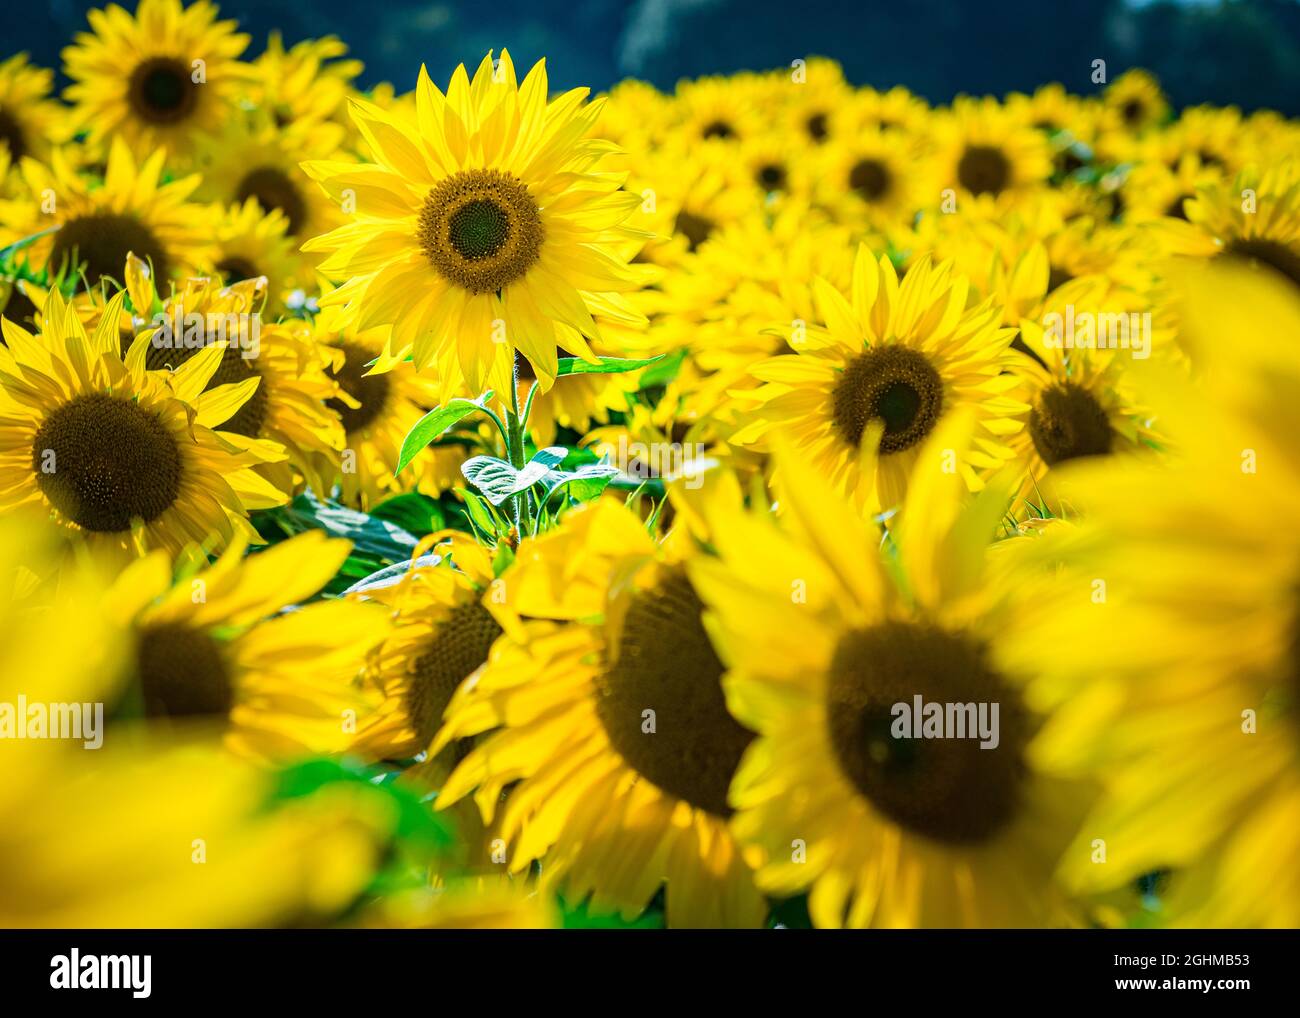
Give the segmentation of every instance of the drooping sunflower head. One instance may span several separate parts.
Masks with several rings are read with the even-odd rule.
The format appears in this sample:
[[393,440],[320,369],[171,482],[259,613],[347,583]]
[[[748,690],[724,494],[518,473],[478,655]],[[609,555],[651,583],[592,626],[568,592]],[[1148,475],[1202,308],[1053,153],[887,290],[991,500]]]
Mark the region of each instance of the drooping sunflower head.
[[55,151],[48,167],[28,159],[22,168],[33,197],[59,195],[49,215],[37,214],[30,233],[56,226],[57,231],[31,245],[32,264],[42,264],[53,274],[78,272],[90,289],[106,278],[122,283],[121,270],[132,253],[152,266],[154,278],[163,280],[210,265],[215,218],[215,210],[188,200],[199,183],[196,175],[163,182],[163,152],[157,151],[142,163],[137,163],[121,138],[113,141],[102,186],[92,186],[77,172],[62,150]]
[[[619,502],[603,500],[571,516],[558,530],[520,547],[515,564],[500,577],[499,608],[487,597],[504,630],[486,667],[455,693],[434,749],[505,723],[466,756],[439,795],[439,809],[478,787],[477,800],[489,819],[502,786],[523,778],[506,801],[499,832],[517,845],[510,867],[520,871],[537,858],[567,893],[634,916],[666,880],[670,925],[756,924],[763,912],[747,864],[728,832],[728,787],[751,736],[728,712],[720,680],[724,669],[702,620],[703,605],[678,555],[688,554],[686,540],[658,548],[634,513]],[[620,867],[603,861],[631,857],[645,861],[642,867]],[[565,762],[579,745],[584,765],[576,769]],[[678,816],[676,825],[649,820]]]
[[891,507],[902,498],[910,469],[921,446],[944,416],[957,407],[971,407],[981,416],[981,441],[960,469],[970,483],[1011,457],[1001,438],[1020,429],[1013,416],[1025,406],[1005,395],[1015,382],[1002,376],[1014,330],[998,328],[1001,311],[989,301],[967,308],[968,283],[952,274],[951,262],[936,266],[924,255],[908,271],[901,284],[887,256],[878,261],[860,247],[848,299],[823,279],[813,285],[820,321],[791,344],[794,354],[773,357],[752,370],[764,385],[747,398],[750,420],[731,439],[742,444],[767,439],[778,431],[791,433],[802,449],[819,463],[838,487],[862,506]]
[[471,81],[463,66],[457,69],[445,96],[421,69],[414,110],[388,110],[356,99],[351,110],[373,163],[307,162],[304,168],[337,202],[348,202],[356,221],[307,242],[303,250],[329,253],[320,270],[346,282],[322,300],[322,306],[338,305],[353,328],[392,325],[393,350],[412,352],[417,366],[456,365],[471,391],[480,392],[493,364],[511,363],[516,348],[527,357],[543,387],[549,388],[557,369],[557,325],[569,328],[564,346],[591,360],[587,338],[601,338],[593,314],[609,306],[637,317],[619,294],[640,285],[626,263],[636,249],[625,244],[639,235],[622,224],[643,199],[619,188],[621,180],[602,166],[610,145],[591,133],[602,102],[582,105],[588,90],[576,89],[548,103],[545,66],[539,62],[519,86],[508,53],[496,61],[486,56]]
[[92,145],[120,137],[140,157],[160,145],[169,148],[173,160],[187,161],[197,139],[216,130],[231,112],[245,72],[238,60],[250,37],[236,33],[234,21],[217,21],[217,7],[203,0],[184,8],[179,0],[142,0],[134,16],[115,4],[87,14],[92,32],[78,34],[75,44],[63,50],[65,71],[73,81],[65,95],[73,105],[73,120],[88,130]]
[[[90,336],[56,290],[44,304],[40,340],[6,320],[7,364],[2,397],[6,407],[5,469],[19,481],[7,489],[8,506],[32,503],[46,507],[69,531],[114,554],[129,555],[158,546],[173,554],[190,541],[203,548],[222,547],[240,533],[256,536],[247,522],[248,507],[268,507],[284,501],[249,469],[266,458],[264,453],[237,450],[209,429],[238,408],[247,388],[206,416],[146,373],[142,355],[121,360],[120,318],[124,292],[113,298]],[[219,365],[221,349],[213,346],[178,371],[177,387],[199,391]]]
[[[366,680],[383,694],[383,705],[359,732],[353,750],[379,759],[400,760],[428,751],[441,727],[444,711],[459,686],[487,663],[493,644],[503,628],[485,605],[495,574],[486,551],[464,534],[454,534],[436,544],[428,564],[416,564],[393,585],[359,591],[357,596],[372,599],[391,610],[396,625],[388,639],[370,656]],[[438,753],[437,773],[443,779],[472,745],[465,742]],[[426,777],[435,778],[430,768],[423,769]]]

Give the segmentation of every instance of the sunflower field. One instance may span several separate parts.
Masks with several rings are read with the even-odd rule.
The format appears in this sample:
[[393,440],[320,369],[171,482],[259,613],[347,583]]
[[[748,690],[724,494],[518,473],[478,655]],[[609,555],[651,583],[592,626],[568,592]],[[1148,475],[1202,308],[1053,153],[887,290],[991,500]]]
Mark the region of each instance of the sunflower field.
[[561,92],[501,49],[371,88],[340,38],[254,40],[206,0],[96,9],[61,54],[65,88],[23,54],[0,57],[0,927],[1300,927],[1300,125],[1276,113],[1206,105],[1177,111],[1143,70],[1093,68],[1091,87],[929,103],[906,90],[854,86],[833,60],[810,55],[769,71]]

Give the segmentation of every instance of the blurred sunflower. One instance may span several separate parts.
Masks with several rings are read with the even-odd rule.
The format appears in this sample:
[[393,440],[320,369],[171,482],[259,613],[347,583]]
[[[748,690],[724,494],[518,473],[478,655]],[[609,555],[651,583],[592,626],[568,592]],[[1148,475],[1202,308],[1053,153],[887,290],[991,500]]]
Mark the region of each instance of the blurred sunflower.
[[0,63],[0,150],[6,151],[11,164],[17,164],[25,157],[46,158],[51,144],[65,141],[64,114],[59,104],[50,98],[53,82],[53,72],[30,64],[26,54],[18,54]]
[[213,133],[232,111],[248,69],[237,60],[249,43],[249,36],[235,32],[235,21],[217,21],[217,7],[203,0],[184,8],[179,0],[141,0],[134,16],[116,4],[87,13],[92,33],[78,33],[75,44],[63,50],[64,70],[73,83],[65,91],[74,123],[87,130],[89,144],[95,147],[120,138],[138,157],[162,148],[176,161],[189,160],[197,138]]
[[374,703],[359,683],[366,654],[387,635],[387,613],[378,605],[335,599],[306,604],[338,571],[353,547],[349,541],[327,539],[322,531],[308,531],[244,559],[245,542],[236,540],[211,566],[175,578],[167,556],[156,553],[130,564],[114,584],[107,601],[130,631],[134,652],[125,672],[125,696],[136,697],[148,718],[201,719],[223,723],[225,743],[236,752],[256,759],[289,758],[345,751]]
[[29,234],[57,227],[53,235],[40,238],[28,249],[32,264],[45,266],[52,275],[80,268],[88,288],[97,287],[104,278],[117,279],[130,253],[150,263],[155,278],[163,280],[212,264],[216,213],[208,207],[187,201],[199,183],[198,175],[168,180],[164,176],[164,152],[159,149],[138,165],[122,139],[114,137],[102,186],[94,186],[74,170],[63,149],[54,151],[49,167],[29,159],[23,162],[23,175],[39,207],[32,207]]
[[[946,452],[963,445],[972,422],[958,414],[946,421],[917,461],[910,500],[891,542],[898,560],[892,573],[882,562],[877,531],[864,525],[813,465],[787,447],[778,467],[788,475],[787,530],[778,529],[769,517],[724,509],[729,499],[716,502],[710,522],[718,557],[698,556],[687,567],[728,670],[723,682],[730,710],[757,733],[731,785],[732,828],[743,843],[760,845],[767,858],[758,875],[760,886],[777,897],[808,891],[810,915],[818,926],[1020,927],[1068,923],[1073,917],[1052,873],[1080,825],[1094,790],[1036,765],[1034,743],[1047,718],[1034,706],[1033,677],[1016,663],[1006,642],[1027,623],[1016,601],[1031,584],[992,585],[983,560],[1006,496],[994,487],[963,508],[964,484],[942,466]],[[947,738],[919,741],[897,734],[897,703],[913,704],[916,697],[927,703],[998,704],[997,739]]]
[[1081,891],[1103,890],[1161,868],[1175,871],[1162,905],[1170,923],[1200,927],[1294,927],[1300,920],[1300,881],[1288,862],[1300,851],[1300,699],[1297,664],[1300,575],[1300,547],[1294,527],[1275,525],[1300,511],[1300,357],[1295,345],[1274,340],[1300,329],[1300,302],[1291,287],[1238,263],[1216,261],[1181,276],[1192,344],[1203,353],[1200,385],[1164,377],[1158,399],[1180,448],[1177,461],[1130,460],[1078,465],[1072,481],[1088,493],[1093,539],[1063,550],[1081,577],[1104,576],[1114,594],[1086,628],[1107,638],[1089,639],[1048,612],[1040,623],[1053,649],[1041,649],[1035,665],[1088,692],[1102,677],[1118,688],[1089,731],[1061,747],[1061,759],[1075,766],[1103,766],[1113,777],[1085,836],[1107,844],[1107,865],[1088,865],[1075,853],[1064,874]]
[[[121,358],[119,325],[125,292],[113,298],[95,331],[89,335],[56,290],[44,305],[39,337],[8,321],[3,324],[6,347],[0,351],[0,451],[7,481],[0,491],[0,504],[6,511],[25,505],[40,506],[102,553],[128,557],[156,547],[175,554],[188,542],[207,548],[222,548],[240,534],[258,540],[246,517],[249,509],[278,505],[285,499],[251,470],[266,459],[256,448],[237,448],[214,431],[252,395],[245,385],[201,412],[144,369],[142,344],[128,366]],[[219,366],[223,350],[218,344],[191,358],[174,376],[173,386],[197,394]]]
[[615,243],[632,236],[621,224],[641,202],[640,196],[617,190],[620,180],[598,168],[610,145],[590,135],[602,101],[582,106],[588,90],[576,88],[548,104],[545,63],[539,62],[519,87],[508,52],[496,64],[486,56],[471,81],[462,64],[444,97],[421,68],[414,118],[354,99],[351,112],[378,163],[307,162],[305,169],[336,200],[353,195],[358,219],[304,245],[304,250],[329,252],[320,271],[347,282],[321,299],[322,306],[339,305],[354,329],[392,325],[393,352],[412,351],[417,367],[457,365],[474,395],[481,391],[494,364],[508,374],[516,348],[530,361],[544,390],[556,379],[557,324],[569,327],[563,345],[587,360],[595,359],[585,339],[601,337],[592,313],[607,304],[636,316],[617,292],[635,288],[637,279],[615,255]]
[[1168,116],[1169,108],[1168,103],[1157,81],[1151,74],[1139,69],[1131,69],[1109,84],[1103,94],[1103,104],[1113,113],[1122,129],[1130,132],[1139,133],[1162,122]]
[[1186,222],[1163,222],[1160,237],[1164,250],[1172,254],[1200,258],[1223,257],[1244,262],[1287,280],[1292,285],[1300,288],[1300,175],[1293,164],[1283,164],[1263,172],[1252,168],[1241,173],[1235,179],[1207,185],[1184,204]]
[[203,178],[195,198],[228,206],[244,206],[252,200],[264,213],[279,212],[286,221],[286,231],[296,244],[338,225],[343,220],[338,205],[308,178],[300,166],[302,160],[335,155],[344,137],[342,126],[326,122],[301,122],[282,128],[263,112],[232,117],[220,132],[208,136],[196,145],[194,161]]
[[816,177],[821,186],[814,192],[819,203],[830,210],[834,221],[851,225],[877,227],[908,222],[922,206],[932,204],[938,191],[936,183],[925,171],[918,145],[908,134],[875,130],[864,131],[835,145],[825,147],[819,155]]
[[[935,118],[934,125],[936,151],[934,156],[938,187],[956,192],[958,210],[963,196],[986,202],[995,202],[1001,198],[1013,201],[1023,193],[1044,184],[1052,171],[1051,147],[1042,133],[1008,112],[994,100],[959,97],[947,113]],[[935,192],[929,204],[939,205],[943,195]]]
[[719,683],[722,669],[701,620],[701,604],[684,569],[692,553],[687,537],[658,548],[637,516],[617,501],[603,500],[570,514],[558,529],[525,545],[500,580],[504,604],[486,603],[506,631],[485,668],[460,687],[447,709],[433,752],[457,740],[500,728],[471,751],[444,786],[435,804],[442,809],[474,790],[486,822],[492,822],[503,790],[510,785],[497,830],[513,847],[510,870],[517,873],[541,860],[543,888],[562,887],[567,897],[631,918],[642,911],[661,884],[666,884],[666,913],[669,926],[757,926],[767,911],[748,864],[729,832],[726,790],[750,735],[727,712]]
[[945,414],[958,407],[969,407],[978,414],[977,438],[956,468],[972,487],[978,487],[981,476],[1012,458],[1006,440],[1023,426],[1015,416],[1026,408],[1009,394],[1017,379],[1006,372],[1014,330],[999,328],[1000,309],[988,301],[967,309],[968,283],[952,274],[951,262],[933,266],[926,254],[911,267],[901,284],[887,256],[877,262],[865,247],[858,248],[849,299],[822,279],[812,285],[822,324],[809,324],[793,354],[769,358],[751,370],[764,384],[747,398],[749,422],[731,437],[732,443],[768,442],[776,432],[788,438],[821,469],[834,487],[864,510],[891,509],[901,501],[920,447]]
[[361,61],[347,58],[348,46],[335,36],[303,40],[286,50],[280,31],[270,33],[266,49],[251,63],[247,98],[252,105],[269,113],[279,128],[303,123],[315,124],[324,121],[343,123],[346,101],[352,82],[364,70]]

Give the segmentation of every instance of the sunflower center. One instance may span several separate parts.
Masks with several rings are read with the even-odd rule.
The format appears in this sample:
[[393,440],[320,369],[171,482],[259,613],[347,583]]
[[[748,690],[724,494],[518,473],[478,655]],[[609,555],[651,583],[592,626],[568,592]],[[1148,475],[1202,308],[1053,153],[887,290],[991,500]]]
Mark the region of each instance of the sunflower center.
[[1300,253],[1284,244],[1269,240],[1253,238],[1234,240],[1227,245],[1224,253],[1231,257],[1264,265],[1287,278],[1295,286],[1300,287]]
[[339,413],[346,432],[350,434],[362,431],[382,414],[390,394],[391,383],[387,374],[366,375],[367,364],[375,355],[363,346],[345,341],[339,344],[345,355],[344,365],[333,372],[333,376],[344,391],[361,405],[355,408],[349,406],[340,399],[332,397],[326,401],[327,405]]
[[259,277],[263,274],[250,261],[238,256],[230,256],[221,260],[215,267],[217,272],[225,282],[231,283]]
[[878,201],[891,189],[892,179],[886,166],[878,160],[868,158],[859,161],[850,169],[849,180],[850,187],[868,201]]
[[199,99],[198,85],[192,80],[190,68],[180,60],[169,57],[158,57],[142,62],[131,75],[128,92],[131,107],[140,118],[152,124],[169,125],[184,121],[194,112]]
[[[269,398],[266,383],[264,379],[244,404],[216,429],[251,438],[257,438],[267,417]],[[252,365],[252,360],[245,356],[238,336],[232,332],[226,332],[227,344],[218,367],[204,388],[205,392],[226,384],[239,383],[260,375]],[[175,370],[204,348],[222,337],[208,318],[202,344],[191,346],[179,344],[168,346],[155,346],[151,343],[146,349],[145,362],[148,370]]]
[[943,386],[937,371],[922,353],[902,346],[891,345],[869,350],[848,364],[832,395],[832,422],[841,436],[850,446],[857,448],[870,421],[879,420],[885,425],[880,448],[882,453],[899,452],[917,444],[933,429],[943,409]]
[[965,150],[958,164],[958,176],[960,184],[973,194],[978,195],[987,193],[997,195],[1007,187],[1011,180],[1011,166],[1005,154],[998,147],[982,145],[970,145]]
[[[844,775],[878,811],[911,832],[945,843],[968,844],[992,839],[1015,816],[1024,777],[1023,753],[1029,727],[1019,699],[988,663],[983,647],[968,638],[927,625],[887,622],[843,637],[830,664],[827,706],[829,740]],[[914,713],[918,695],[923,706],[922,717],[910,719],[915,728],[898,735],[896,705],[904,704]],[[919,738],[927,706],[942,709],[945,722],[938,734]],[[981,704],[985,722],[996,720],[996,745],[981,746]],[[963,718],[960,730],[946,723],[949,712],[955,718]]]
[[1145,117],[1145,108],[1143,103],[1135,98],[1124,103],[1121,107],[1121,115],[1126,125],[1130,126],[1135,126],[1141,122]]
[[179,623],[169,623],[144,629],[140,635],[136,651],[137,665],[146,711],[149,716],[188,717],[226,714],[233,704],[234,694],[231,673],[220,644],[205,631]]
[[816,142],[823,142],[829,136],[828,115],[819,111],[809,116],[806,121],[806,128],[809,135]]
[[712,220],[692,213],[683,209],[677,214],[674,225],[674,231],[685,237],[690,251],[695,251],[711,234],[715,225]]
[[615,751],[639,774],[665,792],[717,816],[728,816],[727,792],[740,758],[754,735],[737,723],[727,710],[720,682],[723,670],[701,621],[703,605],[683,571],[674,571],[656,587],[634,595],[624,617],[616,656],[597,682],[596,712]]
[[275,167],[260,167],[252,170],[242,178],[236,190],[236,202],[241,204],[253,197],[264,212],[280,211],[287,221],[288,234],[298,236],[307,218],[307,202],[300,188],[286,173]]
[[25,134],[17,118],[6,108],[0,106],[0,141],[9,151],[11,162],[15,164],[27,153],[27,146]]
[[152,264],[155,279],[168,279],[170,266],[162,244],[150,229],[133,215],[103,212],[83,216],[65,221],[55,235],[49,263],[55,270],[83,265],[89,288],[95,288],[103,278],[121,278],[128,254],[132,253]]
[[94,532],[120,532],[129,530],[133,517],[148,523],[158,518],[176,501],[181,485],[182,461],[177,442],[157,415],[134,402],[100,393],[77,396],[47,415],[33,440],[32,463],[37,485],[55,509],[85,529]]
[[1065,382],[1044,390],[1031,410],[1029,421],[1029,430],[1033,445],[1048,467],[1071,459],[1108,454],[1112,447],[1112,432],[1106,412],[1096,398],[1086,389],[1072,382]]
[[731,125],[725,121],[721,120],[715,120],[706,125],[702,132],[702,137],[706,139],[728,139],[734,136],[735,132]]
[[758,170],[756,176],[757,181],[762,188],[767,191],[781,190],[785,187],[787,176],[785,167],[777,163],[771,163],[761,166]]
[[424,650],[414,662],[405,702],[407,713],[422,745],[431,743],[441,724],[445,709],[461,682],[484,663],[495,640],[502,632],[501,627],[486,608],[476,602],[455,606],[436,631]]
[[545,233],[537,205],[527,187],[517,178],[497,170],[476,169],[457,172],[429,191],[418,218],[418,239],[422,251],[444,279],[474,294],[496,293],[524,276],[539,257]]

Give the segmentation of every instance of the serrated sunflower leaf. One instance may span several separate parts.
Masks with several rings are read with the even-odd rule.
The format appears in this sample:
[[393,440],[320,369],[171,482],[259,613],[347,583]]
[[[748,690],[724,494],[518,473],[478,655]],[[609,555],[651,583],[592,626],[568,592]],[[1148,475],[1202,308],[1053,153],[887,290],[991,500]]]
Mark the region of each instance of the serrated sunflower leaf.
[[486,404],[495,394],[489,390],[474,400],[455,398],[444,405],[431,410],[415,424],[404,438],[394,473],[400,473],[416,455],[453,425],[474,412],[485,409]]
[[599,358],[597,363],[592,363],[576,357],[559,358],[558,362],[557,377],[571,374],[590,373],[620,373],[637,370],[659,362],[665,355],[659,355],[653,358],[643,359],[617,358]]

